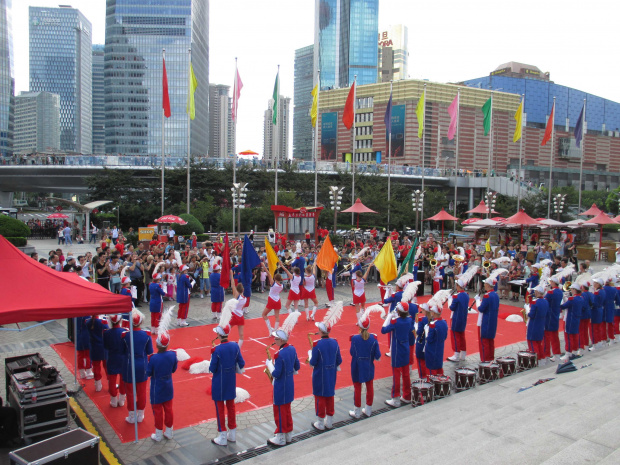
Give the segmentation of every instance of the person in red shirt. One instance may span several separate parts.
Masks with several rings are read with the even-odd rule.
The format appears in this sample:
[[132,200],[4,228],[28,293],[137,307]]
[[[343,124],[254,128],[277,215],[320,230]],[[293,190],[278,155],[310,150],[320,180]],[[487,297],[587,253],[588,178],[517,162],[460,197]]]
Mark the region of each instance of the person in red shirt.
[[376,240],[378,233],[376,229],[376,228],[373,227],[373,229],[371,229],[370,233],[374,241],[375,240]]
[[391,234],[390,236],[392,241],[396,240],[397,242],[399,239],[400,234],[394,229]]

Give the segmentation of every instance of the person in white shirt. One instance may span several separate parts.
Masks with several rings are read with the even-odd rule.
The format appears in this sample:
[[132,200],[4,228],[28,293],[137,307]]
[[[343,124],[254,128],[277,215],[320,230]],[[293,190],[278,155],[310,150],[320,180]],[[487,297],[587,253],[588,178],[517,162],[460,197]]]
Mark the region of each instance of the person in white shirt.
[[366,301],[365,292],[365,286],[367,277],[369,272],[373,265],[371,263],[368,267],[363,275],[361,270],[357,270],[355,274],[355,278],[351,280],[351,283],[353,295],[353,302],[355,306],[356,310],[356,314],[358,319],[360,318],[363,312]]
[[[282,303],[280,295],[283,289],[282,278],[281,274],[276,270],[273,277],[272,277],[264,263],[262,264],[261,271],[266,273],[270,283],[270,289],[267,303],[262,313],[262,316],[268,329],[270,337],[278,328],[279,326],[279,315]],[[275,319],[274,327],[272,327],[268,315],[272,310],[274,311]]]
[[[317,308],[318,302],[315,291],[315,283],[316,279],[315,275],[316,271],[316,263],[315,265],[306,267],[305,272],[303,285],[301,289],[301,295],[304,300],[304,310],[306,315],[306,319],[308,322],[311,318],[314,322]],[[309,300],[312,300],[313,304],[312,312],[310,316],[309,309]]]
[[[232,286],[233,298],[237,300],[236,306],[232,310],[232,317],[229,324],[232,329],[233,325],[238,327],[239,337],[238,345],[240,350],[244,341],[244,309],[247,299],[243,294],[244,288],[243,283],[239,283],[235,286]],[[233,272],[231,269],[230,274],[230,281],[234,283]]]

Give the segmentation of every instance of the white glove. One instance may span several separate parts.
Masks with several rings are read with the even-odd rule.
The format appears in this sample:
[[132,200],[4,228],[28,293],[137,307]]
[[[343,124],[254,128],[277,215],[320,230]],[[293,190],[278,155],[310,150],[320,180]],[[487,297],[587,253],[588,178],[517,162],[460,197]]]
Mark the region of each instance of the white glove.
[[414,329],[417,333],[418,325],[419,325],[416,321],[414,324]]
[[266,360],[266,366],[269,370],[272,374],[275,368],[272,361],[270,360]]
[[449,309],[452,305],[453,301],[453,297],[451,296],[450,296],[447,301],[448,305],[448,307]]
[[294,371],[293,374],[296,375],[300,372],[297,371]]
[[416,304],[417,302],[417,297],[415,296],[409,301],[412,303]]
[[386,317],[382,327],[386,327],[390,324],[392,317],[392,312],[388,312],[387,316]]
[[429,330],[429,326],[427,324],[424,329],[425,335],[427,338]]
[[524,308],[527,313],[529,313],[531,307],[530,304],[526,304],[525,303]]
[[568,298],[565,294],[562,299],[561,304],[565,304],[563,303],[567,302]]
[[245,368],[240,368],[238,364],[236,364],[236,373],[239,374],[243,374],[245,372]]
[[310,363],[312,356],[312,350],[310,350],[312,349],[308,350],[308,360]]
[[341,371],[341,368],[339,364],[337,367],[337,370],[338,372]]
[[478,295],[476,295],[474,299],[477,305],[480,305],[481,299],[482,298]]

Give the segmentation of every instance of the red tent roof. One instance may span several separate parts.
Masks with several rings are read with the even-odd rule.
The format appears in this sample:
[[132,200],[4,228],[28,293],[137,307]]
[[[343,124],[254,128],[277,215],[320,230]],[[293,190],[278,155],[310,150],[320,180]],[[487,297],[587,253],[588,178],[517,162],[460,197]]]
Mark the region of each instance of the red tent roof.
[[590,208],[584,212],[579,214],[579,215],[588,216],[596,216],[602,212],[596,205],[594,202]]
[[155,223],[173,224],[186,225],[187,223],[188,222],[179,217],[174,215],[165,215],[155,220]]
[[617,223],[614,219],[610,218],[607,214],[601,211],[601,212],[594,217],[594,218],[587,220],[588,223],[593,223],[601,225],[608,224],[617,224]]
[[458,218],[457,218],[453,216],[448,213],[443,208],[440,212],[435,215],[431,217],[426,219],[428,221],[458,221]]
[[363,204],[359,198],[357,198],[355,202],[352,206],[345,210],[342,210],[341,213],[377,213],[377,212],[371,209],[370,209]]
[[462,222],[463,225],[468,225],[481,221],[481,218],[476,217],[472,217],[463,221]]
[[[479,205],[473,209],[466,212],[467,213],[476,213],[485,214],[489,213],[488,208],[484,201],[481,201]],[[491,210],[491,213],[498,213],[494,210]]]
[[38,321],[99,314],[129,313],[132,307],[130,297],[112,293],[99,285],[85,280],[74,273],[55,271],[30,258],[10,243],[0,235],[0,254],[2,261],[0,268],[0,282],[7,283],[0,308],[0,325],[29,321]]
[[539,225],[540,223],[539,221],[533,218],[526,214],[524,210],[521,211],[514,215],[506,219],[506,224],[529,225]]

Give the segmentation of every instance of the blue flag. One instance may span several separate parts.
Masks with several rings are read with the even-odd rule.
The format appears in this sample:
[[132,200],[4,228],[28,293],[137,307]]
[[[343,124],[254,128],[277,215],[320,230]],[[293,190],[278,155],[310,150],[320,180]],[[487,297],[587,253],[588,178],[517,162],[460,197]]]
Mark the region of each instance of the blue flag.
[[581,111],[574,130],[574,135],[577,148],[578,147],[580,147],[581,141],[583,137],[583,128],[584,116],[584,112],[585,104]]
[[392,94],[391,92],[390,96],[386,109],[384,120],[384,121],[386,128],[386,134],[388,134],[388,137],[391,132],[391,128],[392,106]]
[[252,272],[253,269],[261,264],[261,260],[249,239],[245,234],[242,252],[240,272],[241,281],[244,287],[244,296],[249,297],[251,294]]

